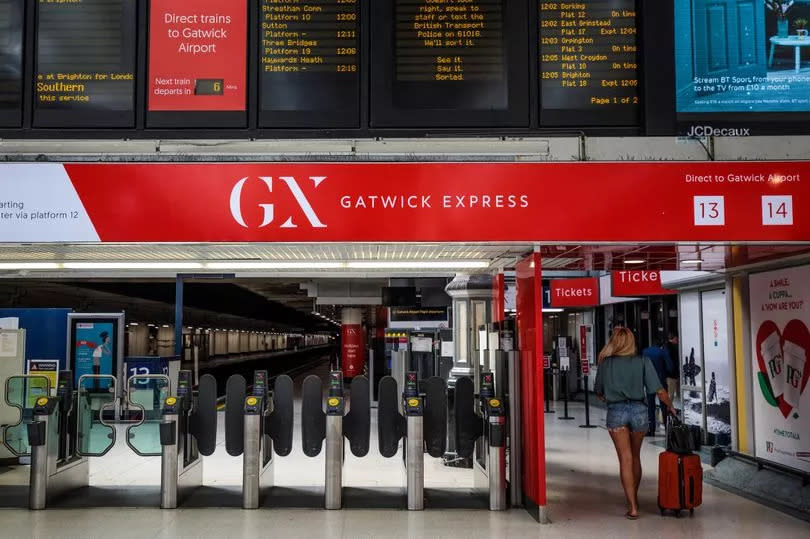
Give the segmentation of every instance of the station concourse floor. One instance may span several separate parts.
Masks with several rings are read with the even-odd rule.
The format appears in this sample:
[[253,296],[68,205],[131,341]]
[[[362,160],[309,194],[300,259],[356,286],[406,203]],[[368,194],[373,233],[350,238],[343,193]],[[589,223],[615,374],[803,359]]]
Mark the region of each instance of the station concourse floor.
[[[181,537],[313,537],[336,538],[380,537],[447,538],[521,537],[564,538],[597,537],[601,539],[708,538],[810,537],[810,524],[707,484],[704,485],[704,502],[692,518],[660,517],[656,504],[656,490],[658,446],[645,442],[642,453],[645,474],[640,491],[642,518],[635,522],[624,519],[625,504],[617,472],[619,464],[605,428],[580,429],[584,416],[582,403],[571,403],[570,412],[578,420],[562,421],[552,414],[546,414],[549,509],[552,524],[539,526],[522,508],[503,512],[465,509],[427,509],[421,512],[385,509],[346,509],[331,512],[321,509],[262,508],[255,510],[238,509],[232,498],[225,508],[182,508],[170,511],[149,507],[52,508],[36,512],[25,509],[0,509],[0,538],[33,537],[122,538]],[[159,484],[160,459],[136,457],[122,441],[104,458],[91,460],[91,485],[108,488],[139,490]],[[371,449],[368,456],[360,460],[347,452],[343,484],[356,487],[404,487],[405,478],[400,455],[388,460],[380,456],[377,449],[373,414]],[[318,458],[305,458],[300,448],[300,425],[296,423],[294,453],[275,462],[275,485],[316,486],[323,484],[323,451]],[[204,484],[237,495],[241,477],[240,457],[231,457],[225,452],[223,435],[215,454],[204,460]],[[473,487],[472,471],[447,467],[425,455],[425,487],[463,489]],[[604,424],[604,411],[592,408],[593,424]]]

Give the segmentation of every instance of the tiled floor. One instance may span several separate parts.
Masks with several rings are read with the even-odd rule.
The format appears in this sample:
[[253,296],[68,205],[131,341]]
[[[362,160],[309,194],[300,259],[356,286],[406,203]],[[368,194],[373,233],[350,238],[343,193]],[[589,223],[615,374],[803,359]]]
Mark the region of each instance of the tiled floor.
[[[54,509],[38,512],[15,509],[0,510],[0,537],[148,538],[153,537],[325,537],[332,538],[381,537],[462,537],[466,539],[484,537],[531,537],[668,538],[710,538],[810,537],[810,524],[705,484],[703,505],[692,518],[659,517],[655,502],[657,456],[661,448],[646,443],[642,454],[646,473],[641,490],[642,518],[634,523],[623,519],[624,503],[618,478],[615,454],[606,431],[602,428],[588,430],[577,428],[583,418],[582,406],[572,403],[571,412],[579,421],[559,421],[553,414],[546,415],[550,525],[540,527],[521,508],[501,513],[467,510],[427,510],[423,512],[347,509],[332,512],[318,509],[262,509],[251,511],[230,508],[161,510],[152,508]],[[159,484],[159,459],[136,458],[121,440],[111,454],[92,463],[91,480],[92,485],[118,485],[123,488]],[[345,485],[377,487],[403,486],[405,481],[399,456],[388,460],[379,456],[374,438],[369,456],[361,459],[346,455]],[[323,457],[308,459],[298,447],[289,457],[277,459],[275,484],[287,486],[322,486]],[[205,463],[204,483],[214,486],[238,486],[241,480],[241,459],[229,457],[222,446]],[[462,488],[472,486],[471,471],[443,467],[439,461],[426,457],[426,486]],[[604,413],[596,408],[593,412],[594,423],[601,424]]]

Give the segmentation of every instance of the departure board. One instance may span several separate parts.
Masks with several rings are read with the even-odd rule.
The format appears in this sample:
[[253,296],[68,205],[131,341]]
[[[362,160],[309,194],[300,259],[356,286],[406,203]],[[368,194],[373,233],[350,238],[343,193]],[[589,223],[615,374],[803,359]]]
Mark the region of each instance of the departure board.
[[23,0],[0,0],[0,127],[18,127],[21,122],[22,70],[22,54]]
[[[527,64],[521,63],[528,49],[526,25],[526,4],[521,0],[388,0],[394,8],[382,12],[379,22],[393,26],[389,47],[393,54],[385,59],[390,75],[391,107],[409,112],[408,117],[425,125],[437,124],[452,125],[479,125],[528,123],[528,115],[517,120],[524,112],[519,104],[528,93],[528,84],[523,84],[527,75]],[[371,55],[377,54],[379,46],[376,42]],[[442,110],[453,112],[446,114],[436,114]]]
[[637,23],[636,0],[586,0],[575,2],[552,2],[541,0],[539,4],[540,72],[541,125],[554,126],[633,126],[638,124],[640,112],[638,85]]
[[37,42],[34,90],[34,127],[134,127],[134,106],[136,46],[136,2],[129,0],[38,0],[36,22]]
[[359,0],[261,0],[259,57],[260,103],[260,126],[267,127],[359,127],[360,85],[360,19]]

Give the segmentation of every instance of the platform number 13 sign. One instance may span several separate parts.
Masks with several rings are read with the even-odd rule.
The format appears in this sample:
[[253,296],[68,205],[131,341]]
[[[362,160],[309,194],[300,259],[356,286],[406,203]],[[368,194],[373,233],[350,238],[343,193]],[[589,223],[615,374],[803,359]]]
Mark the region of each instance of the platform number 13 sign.
[[694,222],[695,226],[721,226],[725,225],[725,219],[724,196],[694,196]]

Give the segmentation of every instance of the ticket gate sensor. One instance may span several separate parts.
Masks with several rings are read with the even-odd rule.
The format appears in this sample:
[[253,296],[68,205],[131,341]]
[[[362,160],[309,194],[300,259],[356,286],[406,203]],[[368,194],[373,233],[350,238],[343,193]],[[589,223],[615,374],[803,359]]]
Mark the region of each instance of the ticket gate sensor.
[[341,371],[332,371],[329,376],[325,412],[322,404],[323,390],[321,378],[313,374],[304,380],[302,403],[302,444],[305,455],[311,458],[319,455],[326,439],[325,488],[325,508],[329,510],[340,509],[342,505],[342,473],[344,453],[344,437],[348,439],[352,454],[358,457],[368,455],[370,439],[370,389],[368,379],[363,376],[353,377],[350,388],[350,411],[345,413],[345,398]]
[[504,403],[491,392],[492,373],[482,373],[480,406],[476,406],[474,391],[475,387],[474,382],[468,377],[459,378],[456,382],[455,395],[455,432],[456,448],[459,456],[469,458],[474,456],[479,438],[483,438],[483,444],[479,444],[479,450],[486,456],[483,463],[488,479],[489,510],[503,510],[507,508],[506,483],[506,416]]
[[260,506],[262,490],[266,487],[271,487],[273,482],[273,453],[279,456],[288,456],[292,450],[293,430],[293,381],[288,375],[277,376],[271,396],[268,386],[268,371],[255,371],[253,387],[248,395],[244,377],[235,374],[228,379],[226,401],[226,450],[231,456],[243,456],[243,472],[242,505],[243,509],[255,509]]
[[192,372],[188,370],[181,370],[178,374],[177,395],[167,397],[164,401],[162,422],[159,427],[159,432],[161,447],[161,509],[173,509],[177,507],[180,500],[187,497],[193,490],[202,486],[203,468],[203,460],[200,456],[209,456],[214,453],[216,446],[217,412],[217,394],[216,379],[210,374],[200,377],[198,393],[195,399],[191,387]]
[[446,428],[447,414],[445,381],[438,377],[432,377],[422,382],[423,395],[419,391],[417,373],[412,371],[405,373],[405,383],[401,398],[404,415],[399,412],[398,384],[395,378],[388,376],[381,379],[379,387],[378,422],[379,449],[382,456],[390,458],[397,454],[400,439],[405,438],[405,462],[407,482],[407,506],[409,510],[424,510],[424,457],[425,449],[432,457],[439,458],[444,455],[446,448]]

